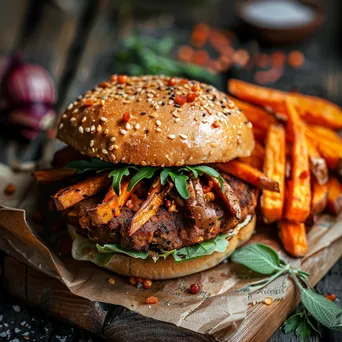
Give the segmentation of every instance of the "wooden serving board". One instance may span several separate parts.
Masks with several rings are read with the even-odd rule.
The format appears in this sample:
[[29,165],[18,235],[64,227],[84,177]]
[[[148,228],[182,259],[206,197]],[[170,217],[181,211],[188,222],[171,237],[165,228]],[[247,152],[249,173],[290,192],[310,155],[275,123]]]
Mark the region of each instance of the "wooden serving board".
[[[145,317],[120,306],[103,303],[93,302],[74,295],[58,280],[50,277],[31,268],[7,255],[3,261],[3,285],[9,292],[35,307],[81,328],[89,331],[110,341],[128,341],[133,338],[138,342],[146,341],[146,337],[150,341],[214,341],[212,337],[193,332],[170,324]],[[266,341],[276,330],[299,303],[299,297],[292,282],[287,288],[283,300],[273,302],[270,306],[260,303],[249,307],[246,318],[239,330],[228,341]],[[300,261],[289,258],[288,262],[295,264],[300,263],[299,267],[303,270],[310,273],[310,283],[313,287],[336,262],[342,255],[342,237],[334,242],[327,248],[322,249],[308,258]],[[280,248],[274,234],[260,233],[252,237],[251,242],[266,243],[279,250]],[[341,221],[338,228],[342,229]]]

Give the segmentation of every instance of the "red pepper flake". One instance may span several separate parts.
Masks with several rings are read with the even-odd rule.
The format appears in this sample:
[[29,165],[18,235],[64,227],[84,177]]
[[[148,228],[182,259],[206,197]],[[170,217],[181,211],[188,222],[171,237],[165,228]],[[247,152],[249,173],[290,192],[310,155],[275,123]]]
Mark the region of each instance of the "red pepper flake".
[[117,74],[113,74],[110,79],[111,82],[117,82],[118,78],[118,75]]
[[144,289],[148,289],[152,287],[152,281],[149,279],[144,279],[143,284]]
[[200,290],[200,286],[197,284],[191,284],[190,287],[190,292],[193,294],[197,294]]
[[194,92],[190,92],[192,93],[188,93],[186,97],[186,101],[189,102],[193,102],[198,96],[198,94]]
[[188,85],[189,83],[190,82],[186,79],[181,79],[180,84],[184,86],[184,85]]
[[138,283],[142,284],[144,280],[144,279],[140,277],[137,277],[136,279],[137,283]]
[[330,299],[328,300],[335,301],[336,299],[336,295],[334,294],[325,294],[325,296],[324,294],[325,298]]
[[15,193],[16,189],[15,185],[11,183],[9,183],[4,189],[4,193],[7,195],[11,195]]
[[131,114],[129,112],[125,112],[122,117],[122,121],[124,122],[128,122],[131,118]]
[[88,106],[92,106],[94,103],[94,101],[90,99],[86,99],[83,101],[83,105]]
[[110,87],[110,83],[109,83],[105,81],[101,82],[99,85],[98,83],[98,87],[102,88],[106,88]]
[[201,89],[200,84],[197,83],[195,84],[191,87],[191,89],[194,93],[195,92],[199,92]]
[[159,302],[158,298],[154,296],[151,296],[147,298],[146,297],[145,304],[157,304]]
[[119,75],[118,78],[118,83],[121,84],[125,84],[127,82],[128,78],[128,76],[126,75]]
[[176,79],[174,78],[170,78],[168,82],[169,87],[170,86],[174,86],[176,83]]
[[183,95],[177,95],[174,99],[175,103],[181,106],[185,104],[184,103],[187,101],[187,97]]
[[220,123],[219,122],[215,120],[212,125],[212,127],[216,128],[220,127]]

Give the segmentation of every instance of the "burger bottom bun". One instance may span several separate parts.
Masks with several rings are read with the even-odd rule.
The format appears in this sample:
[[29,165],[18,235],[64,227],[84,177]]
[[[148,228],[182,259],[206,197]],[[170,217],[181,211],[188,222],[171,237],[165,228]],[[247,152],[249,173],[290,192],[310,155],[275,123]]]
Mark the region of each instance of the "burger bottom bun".
[[256,223],[255,214],[247,225],[238,230],[237,234],[232,236],[229,240],[229,244],[224,252],[214,252],[213,254],[186,261],[176,263],[171,255],[165,259],[160,259],[155,263],[152,258],[142,259],[138,259],[119,254],[115,255],[107,265],[101,266],[113,272],[126,276],[132,276],[157,280],[169,279],[182,277],[209,269],[217,265],[232,254],[234,250],[248,241],[254,232]]

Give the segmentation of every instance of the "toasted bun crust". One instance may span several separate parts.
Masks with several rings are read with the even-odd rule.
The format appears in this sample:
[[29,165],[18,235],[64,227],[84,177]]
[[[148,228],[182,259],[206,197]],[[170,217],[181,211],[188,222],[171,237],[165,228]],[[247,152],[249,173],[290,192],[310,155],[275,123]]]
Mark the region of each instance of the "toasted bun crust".
[[[111,81],[101,83],[94,89],[87,92],[76,101],[68,106],[66,111],[59,120],[57,137],[80,152],[91,157],[96,157],[112,163],[124,162],[130,164],[160,166],[176,166],[220,162],[226,162],[237,157],[249,156],[254,148],[254,140],[251,125],[243,114],[226,95],[215,88],[207,84],[176,78],[174,87],[169,85],[170,77],[162,76],[144,76],[128,77],[124,84],[120,84],[125,78],[112,77]],[[175,96],[185,96],[198,93],[198,96],[191,102],[186,102],[181,106],[174,101]],[[129,122],[124,122],[123,117],[125,112],[126,118],[130,115]],[[196,85],[200,86],[198,91]]]
[[190,260],[177,263],[174,260],[172,256],[165,259],[160,259],[155,263],[151,258],[145,259],[137,259],[127,256],[119,254],[115,255],[109,263],[103,267],[116,273],[126,276],[133,276],[157,280],[177,278],[189,275],[212,268],[220,263],[234,252],[234,250],[248,241],[251,237],[255,229],[256,221],[255,214],[250,222],[229,239],[229,244],[225,252],[214,252],[213,254]]

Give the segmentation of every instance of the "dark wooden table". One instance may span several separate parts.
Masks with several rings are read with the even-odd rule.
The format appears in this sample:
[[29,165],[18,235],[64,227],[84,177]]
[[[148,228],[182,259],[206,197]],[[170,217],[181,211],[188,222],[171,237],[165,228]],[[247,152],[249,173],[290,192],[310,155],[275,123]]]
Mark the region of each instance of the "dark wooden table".
[[[68,102],[85,90],[92,87],[116,71],[112,56],[118,45],[118,37],[129,28],[133,18],[144,23],[151,17],[158,18],[161,25],[170,22],[170,16],[174,18],[173,33],[182,38],[186,37],[194,23],[203,22],[222,28],[238,28],[233,9],[234,0],[191,1],[193,0],[162,2],[158,5],[153,1],[127,1],[57,0],[53,1],[25,0],[0,0],[0,55],[4,56],[16,50],[23,51],[27,60],[41,64],[51,72],[56,83],[58,94],[57,110],[61,110]],[[299,46],[283,48],[285,52],[295,48],[301,50],[305,53],[307,60],[303,68],[296,70],[287,67],[284,76],[272,86],[287,90],[293,88],[311,94],[322,96],[342,105],[342,46],[340,42],[342,31],[342,6],[340,0],[321,1],[326,7],[326,21],[321,30],[307,41]],[[32,341],[96,341],[98,338],[42,314],[20,302],[0,288],[0,341],[21,341],[25,335]],[[117,310],[117,341],[133,340],[142,330],[134,329],[137,323],[126,310]],[[340,260],[317,286],[321,293],[331,292],[342,298],[341,276],[342,272],[342,260]],[[232,69],[229,73],[222,75],[222,82],[218,86],[224,91],[226,78],[233,77],[253,81],[253,70]],[[280,327],[269,341],[296,341],[293,334],[285,335]],[[242,39],[240,46],[257,48],[268,53],[275,49],[270,47],[261,47],[249,37],[246,41]],[[321,341],[342,341],[342,335],[324,330]],[[0,142],[1,153],[0,160],[6,162],[5,148],[6,140],[2,138]],[[172,340],[182,341],[182,337],[173,334]]]

